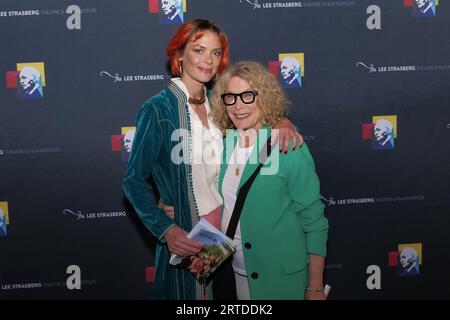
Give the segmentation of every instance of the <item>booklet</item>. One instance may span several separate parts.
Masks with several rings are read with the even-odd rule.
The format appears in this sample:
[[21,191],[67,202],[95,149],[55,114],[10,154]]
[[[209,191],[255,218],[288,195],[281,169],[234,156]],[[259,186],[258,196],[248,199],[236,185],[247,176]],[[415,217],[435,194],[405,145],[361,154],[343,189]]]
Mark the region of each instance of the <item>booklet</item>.
[[235,252],[234,242],[227,236],[204,219],[201,219],[188,234],[187,238],[191,239],[203,244],[203,248],[197,255],[188,257],[180,257],[172,253],[169,263],[180,268],[185,268],[193,273],[196,279],[201,283],[205,283],[207,278],[229,257]]

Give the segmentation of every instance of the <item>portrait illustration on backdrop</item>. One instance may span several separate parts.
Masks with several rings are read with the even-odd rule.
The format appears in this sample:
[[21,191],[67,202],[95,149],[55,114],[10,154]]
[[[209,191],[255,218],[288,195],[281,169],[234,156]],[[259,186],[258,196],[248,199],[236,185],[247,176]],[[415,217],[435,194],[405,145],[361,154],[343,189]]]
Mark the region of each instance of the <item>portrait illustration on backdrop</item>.
[[415,16],[420,17],[431,17],[435,16],[435,0],[414,0],[414,10]]
[[0,208],[0,236],[6,236],[7,234],[7,228],[6,215],[3,210],[4,209]]
[[111,147],[112,151],[121,153],[121,158],[122,162],[128,162],[129,158],[131,152],[135,134],[136,127],[121,127],[121,134],[111,135]]
[[160,15],[160,23],[163,24],[182,24],[184,20],[183,13],[183,0],[161,0],[160,2],[161,6]]
[[372,142],[373,149],[394,149],[394,128],[393,124],[389,121],[385,119],[378,119],[375,124],[373,128],[373,144]]
[[121,158],[123,162],[128,162],[132,147],[135,133],[135,127],[124,127],[126,128],[122,128],[122,136],[123,134],[122,143],[122,153]]
[[419,255],[417,251],[417,250],[412,247],[403,247],[400,252],[399,256],[398,273],[400,275],[418,275],[419,273]]
[[394,149],[395,145],[394,141],[397,139],[397,115],[384,115],[380,116],[372,116],[372,123],[364,123],[362,127],[362,139],[371,141],[372,150],[390,150]]
[[269,71],[278,79],[282,87],[287,89],[294,88],[300,88],[302,85],[302,79],[304,76],[305,63],[304,62],[304,53],[280,53],[278,56],[278,61],[268,61],[268,67]]
[[45,84],[44,62],[35,62],[33,63],[17,63],[16,80],[15,86],[17,89],[17,97],[20,99],[39,99],[44,97],[43,88]]
[[283,84],[283,87],[288,88],[299,88],[301,85],[301,66],[299,61],[293,57],[288,56],[284,58],[281,62],[280,68],[280,72]]

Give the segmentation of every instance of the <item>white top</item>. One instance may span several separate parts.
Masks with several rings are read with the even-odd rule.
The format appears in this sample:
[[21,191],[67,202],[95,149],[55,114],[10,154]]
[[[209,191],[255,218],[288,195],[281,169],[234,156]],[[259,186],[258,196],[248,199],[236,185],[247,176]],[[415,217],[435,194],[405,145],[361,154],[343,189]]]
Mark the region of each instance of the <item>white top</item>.
[[[224,207],[221,225],[221,232],[226,233],[233,212],[237,197],[237,193],[239,185],[245,165],[252,152],[255,145],[245,148],[240,148],[238,142],[230,158],[228,166],[222,184],[222,192],[224,200]],[[233,257],[232,265],[235,272],[242,275],[247,275],[244,260],[242,246],[242,242],[240,230],[240,222],[239,222],[235,233],[234,242],[236,251]]]
[[[192,174],[193,190],[200,216],[206,215],[215,209],[222,205],[222,199],[218,191],[218,177],[220,169],[220,164],[223,148],[223,137],[220,131],[208,117],[208,121],[209,129],[204,127],[200,119],[192,107],[188,102],[189,110],[189,115],[192,133]],[[189,93],[185,85],[180,78],[172,78],[172,80],[185,94],[189,100]],[[206,95],[205,107],[208,114],[211,110],[207,96]]]

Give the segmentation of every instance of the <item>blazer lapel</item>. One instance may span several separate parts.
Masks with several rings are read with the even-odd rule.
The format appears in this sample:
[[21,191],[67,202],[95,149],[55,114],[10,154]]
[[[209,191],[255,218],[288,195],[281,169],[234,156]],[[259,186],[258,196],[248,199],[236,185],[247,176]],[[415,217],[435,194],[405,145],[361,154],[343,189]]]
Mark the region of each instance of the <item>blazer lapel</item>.
[[262,150],[271,134],[271,130],[267,125],[263,125],[258,132],[256,146],[253,150],[247,162],[240,181],[237,193],[239,193],[241,187],[250,177],[253,174],[260,162],[259,157]]
[[219,194],[222,195],[222,185],[224,177],[225,174],[228,167],[229,160],[238,141],[238,135],[236,130],[231,134],[227,134],[225,137],[223,141],[223,148],[222,161],[220,170],[219,175]]

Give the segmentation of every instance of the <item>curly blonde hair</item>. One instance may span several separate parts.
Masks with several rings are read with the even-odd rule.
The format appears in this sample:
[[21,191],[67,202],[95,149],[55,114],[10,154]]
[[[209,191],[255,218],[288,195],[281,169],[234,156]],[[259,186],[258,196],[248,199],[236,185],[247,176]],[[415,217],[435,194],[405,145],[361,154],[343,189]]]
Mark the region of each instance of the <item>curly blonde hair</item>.
[[232,65],[223,72],[219,79],[215,84],[212,95],[210,100],[212,109],[210,115],[212,119],[219,129],[225,134],[226,129],[235,128],[225,109],[231,107],[225,105],[222,100],[221,95],[227,92],[228,84],[231,78],[238,77],[248,82],[253,90],[257,91],[256,102],[261,111],[262,117],[262,122],[272,127],[278,123],[285,113],[287,105],[286,97],[276,78],[264,67],[260,63],[253,61],[242,61]]

